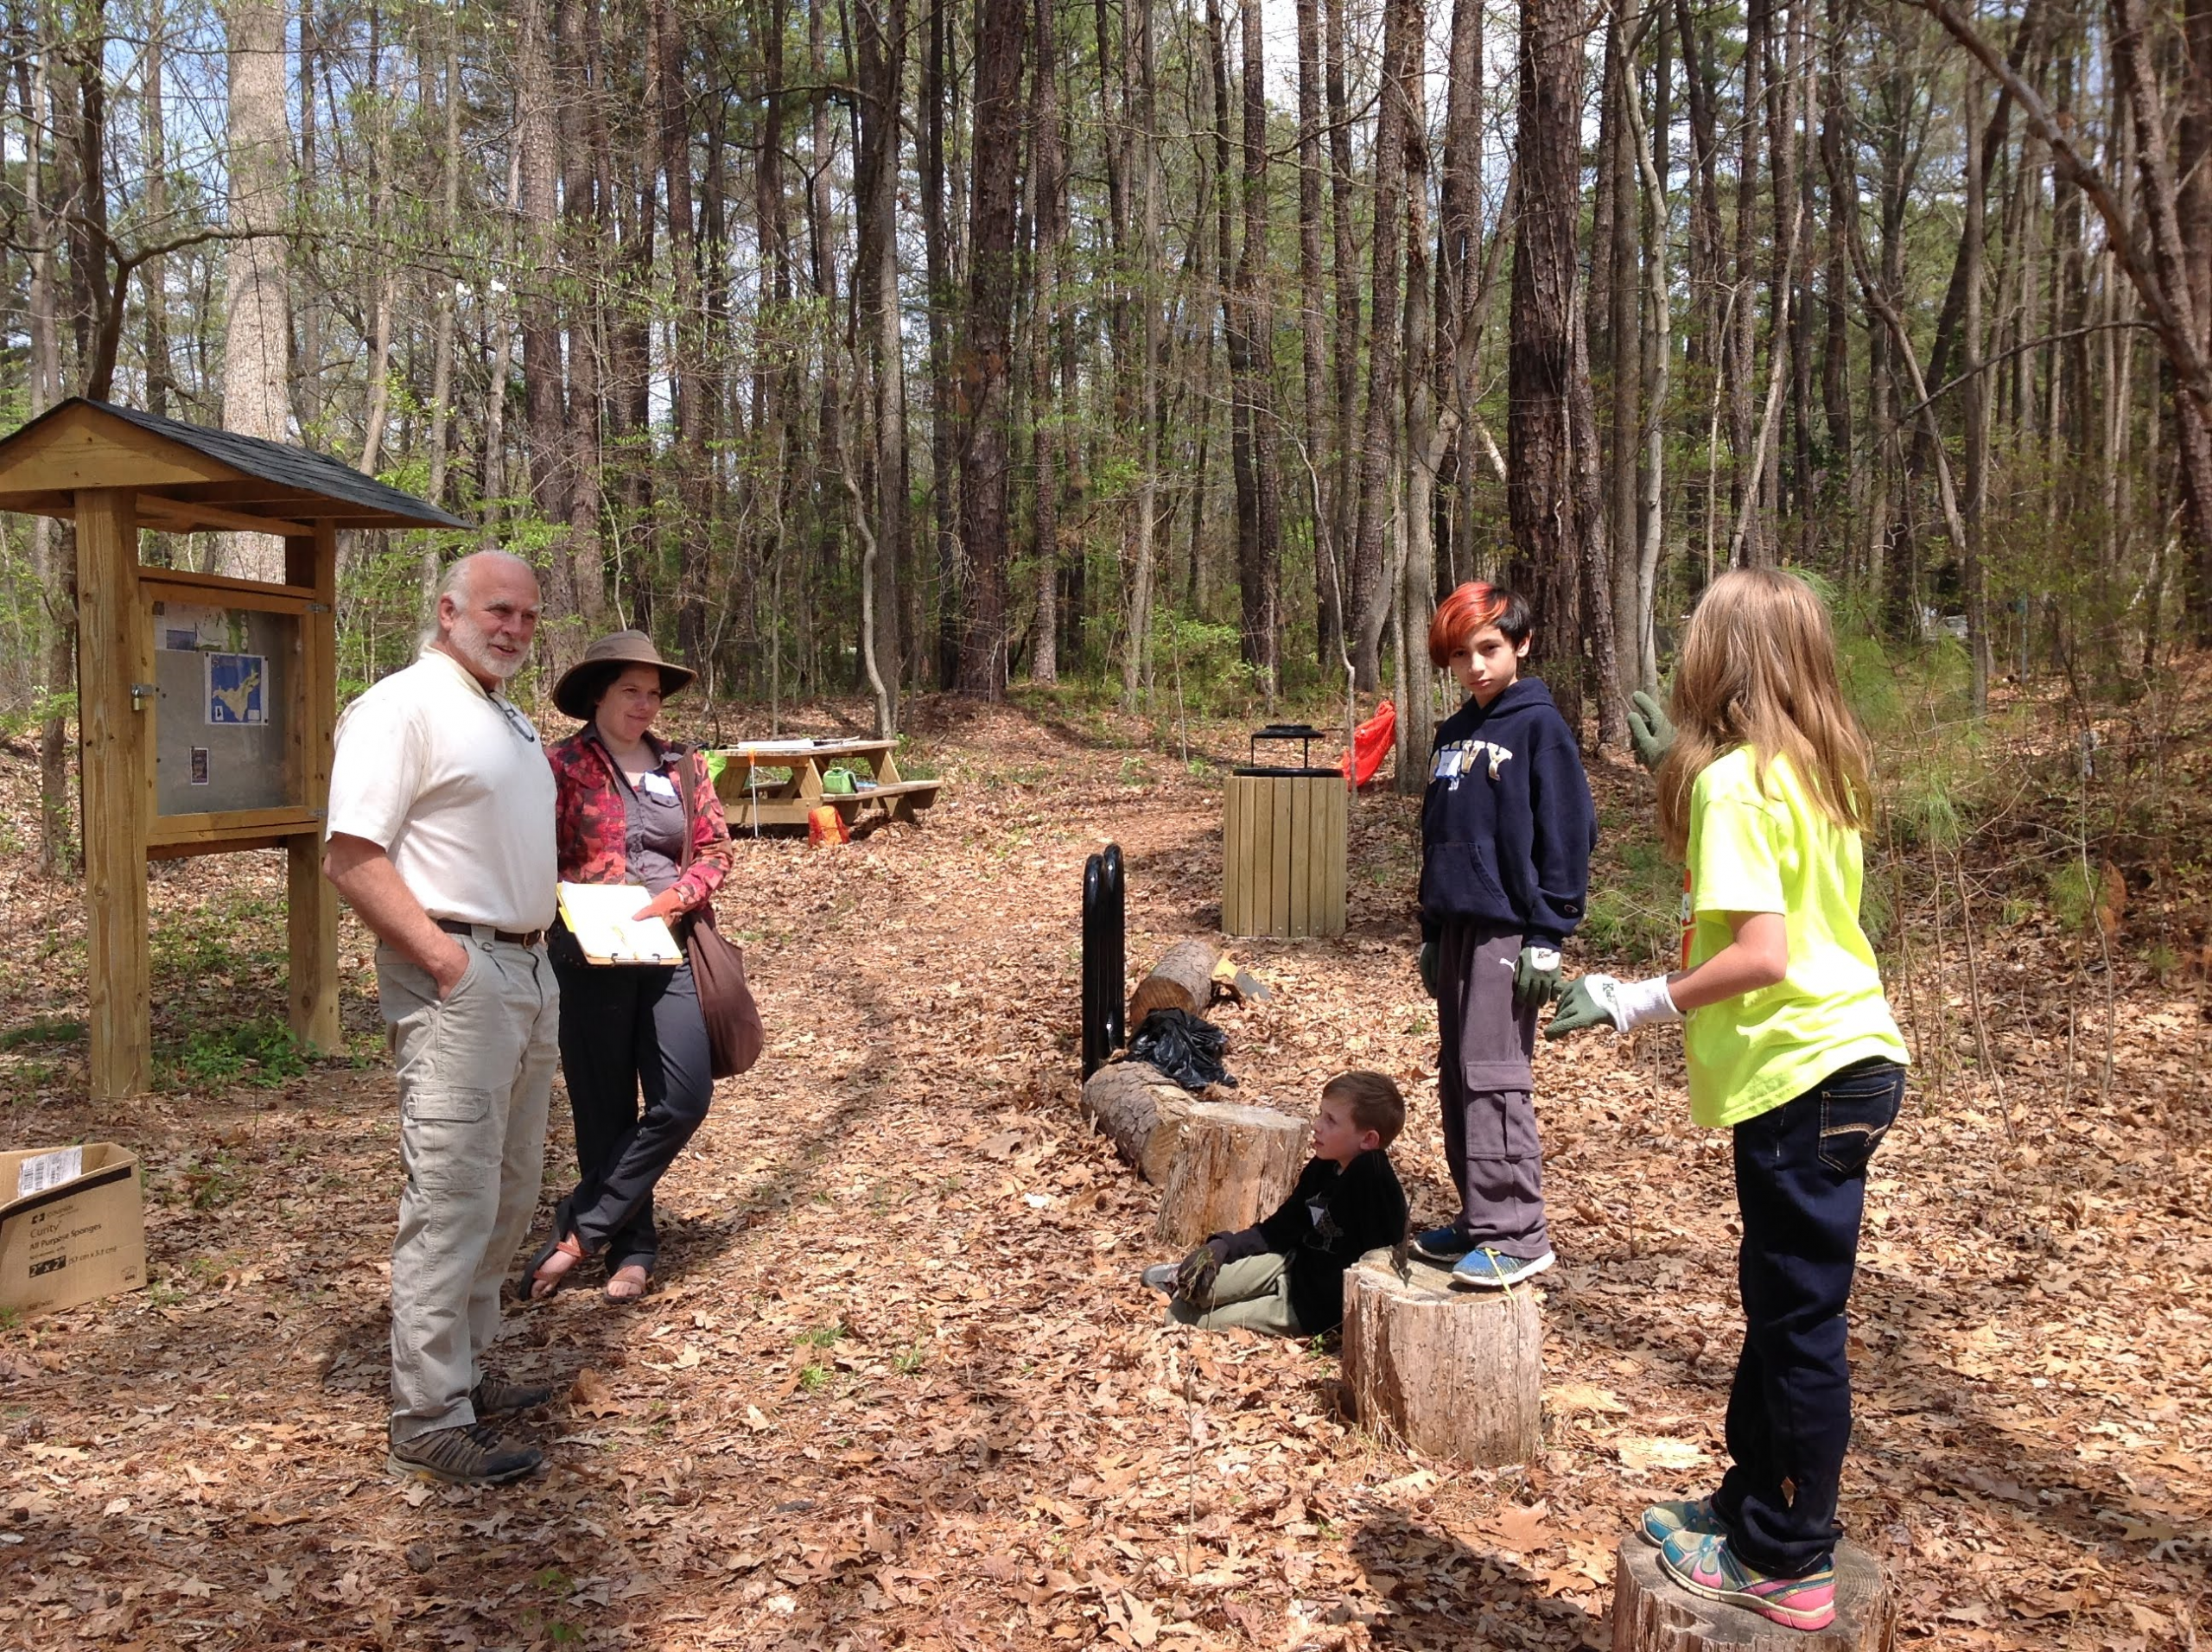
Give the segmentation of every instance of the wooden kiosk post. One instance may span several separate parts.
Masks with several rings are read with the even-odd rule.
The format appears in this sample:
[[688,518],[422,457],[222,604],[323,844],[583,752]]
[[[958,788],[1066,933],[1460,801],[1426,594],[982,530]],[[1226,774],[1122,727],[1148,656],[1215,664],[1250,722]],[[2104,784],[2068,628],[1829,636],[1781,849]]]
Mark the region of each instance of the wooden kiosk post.
[[[73,520],[77,538],[80,753],[88,932],[90,1091],[97,1100],[131,1096],[151,1087],[148,860],[283,845],[289,855],[289,1024],[305,1046],[337,1048],[336,893],[320,873],[335,710],[336,531],[341,528],[467,527],[461,520],[321,454],[73,397],[0,440],[0,508]],[[216,531],[276,534],[285,541],[283,582],[237,579],[142,562],[140,531]]]

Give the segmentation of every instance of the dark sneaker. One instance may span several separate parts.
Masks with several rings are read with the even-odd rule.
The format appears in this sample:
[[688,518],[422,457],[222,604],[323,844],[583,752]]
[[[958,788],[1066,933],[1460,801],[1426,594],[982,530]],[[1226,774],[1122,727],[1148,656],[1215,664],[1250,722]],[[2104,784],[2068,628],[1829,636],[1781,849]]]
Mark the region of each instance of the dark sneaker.
[[1662,1570],[1681,1587],[1702,1598],[1740,1607],[1793,1630],[1813,1631],[1826,1628],[1834,1622],[1835,1575],[1832,1563],[1803,1578],[1786,1579],[1766,1574],[1745,1564],[1730,1550],[1726,1537],[1681,1532],[1669,1539],[1659,1549]]
[[542,1468],[544,1458],[536,1447],[508,1442],[487,1424],[479,1423],[436,1430],[391,1446],[387,1465],[395,1471],[425,1480],[462,1485],[502,1484],[526,1477]]
[[1144,1285],[1171,1297],[1175,1294],[1179,1264],[1174,1262],[1162,1262],[1147,1267],[1142,1271],[1141,1280]]
[[1726,1529],[1714,1513],[1710,1497],[1699,1499],[1662,1502],[1644,1508],[1640,1517],[1639,1532],[1646,1541],[1657,1547],[1678,1533],[1687,1531],[1696,1535],[1725,1535]]
[[1449,1224],[1417,1234],[1410,1242],[1413,1254],[1432,1261],[1450,1265],[1457,1262],[1476,1247],[1474,1240],[1456,1226]]
[[501,1373],[488,1367],[469,1396],[478,1419],[529,1409],[549,1403],[553,1391],[550,1386],[521,1383],[510,1381]]
[[1449,1282],[1457,1288],[1506,1289],[1554,1266],[1555,1255],[1549,1252],[1533,1259],[1511,1257],[1486,1246],[1471,1249],[1454,1268]]

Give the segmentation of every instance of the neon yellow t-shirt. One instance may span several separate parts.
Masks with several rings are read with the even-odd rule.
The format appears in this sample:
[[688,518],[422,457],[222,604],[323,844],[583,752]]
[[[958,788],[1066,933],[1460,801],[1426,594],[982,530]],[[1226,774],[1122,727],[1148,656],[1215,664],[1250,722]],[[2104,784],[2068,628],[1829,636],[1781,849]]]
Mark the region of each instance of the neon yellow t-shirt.
[[1726,913],[1776,912],[1784,917],[1789,962],[1782,982],[1688,1013],[1684,1026],[1692,1115],[1700,1125],[1716,1128],[1735,1124],[1789,1101],[1846,1066],[1875,1056],[1905,1064],[1909,1054],[1885,997],[1875,956],[1859,921],[1864,859],[1859,833],[1837,827],[1800,786],[1785,758],[1770,763],[1762,791],[1751,750],[1742,747],[1709,764],[1694,783],[1688,845],[1689,967],[1704,963],[1733,940]]

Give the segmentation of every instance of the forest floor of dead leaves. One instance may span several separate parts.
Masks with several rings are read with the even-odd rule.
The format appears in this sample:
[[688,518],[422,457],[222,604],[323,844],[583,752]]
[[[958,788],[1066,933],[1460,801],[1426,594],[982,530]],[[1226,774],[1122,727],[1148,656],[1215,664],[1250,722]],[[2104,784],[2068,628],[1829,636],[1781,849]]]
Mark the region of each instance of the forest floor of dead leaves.
[[[1382,1447],[1338,1414],[1334,1349],[1168,1329],[1136,1272],[1166,1254],[1149,1236],[1154,1201],[1077,1109],[1077,904],[1084,859],[1110,839],[1126,856],[1132,969],[1219,918],[1219,766],[1243,757],[1242,728],[1206,725],[1185,758],[1175,732],[1055,702],[1019,708],[919,701],[908,709],[915,754],[949,782],[925,820],[826,851],[786,836],[741,842],[721,915],[744,938],[771,1039],[662,1184],[663,1274],[650,1298],[625,1311],[581,1288],[510,1316],[505,1362],[562,1396],[531,1419],[550,1465],[505,1490],[429,1490],[385,1470],[387,1260],[397,1192],[396,1123],[365,935],[348,916],[341,939],[349,1058],[299,1068],[282,1039],[282,861],[261,854],[172,863],[153,884],[160,1093],[125,1107],[88,1107],[82,1093],[83,933],[76,890],[31,869],[31,763],[0,753],[0,912],[15,950],[0,969],[0,1146],[116,1139],[145,1163],[149,1288],[0,1331],[0,1647],[474,1648],[1606,1647],[1614,1547],[1644,1501],[1709,1490],[1738,1334],[1727,1139],[1688,1124],[1673,1037],[1543,1047],[1537,1074],[1558,1269],[1546,1279],[1544,1451],[1525,1469],[1479,1471]],[[1904,1119],[1876,1160],[1853,1334],[1860,1408],[1842,1516],[1899,1591],[1907,1645],[2190,1648],[2212,1629],[2212,1173],[2202,982],[2063,937],[2034,899],[1986,900],[1970,975],[1961,937],[1920,936],[1905,1011],[1923,1062]],[[1349,932],[1340,940],[1234,945],[1276,997],[1220,1011],[1242,1098],[1305,1113],[1332,1071],[1361,1064],[1395,1074],[1414,1105],[1395,1157],[1420,1220],[1448,1215],[1435,1104],[1433,1018],[1413,969],[1417,833],[1409,801],[1372,795],[1354,810]],[[1602,880],[1650,829],[1647,782],[1601,767]],[[546,1153],[548,1204],[573,1169],[563,1095]],[[2203,807],[2202,719],[2171,757]],[[2181,861],[2202,889],[2203,838]],[[801,730],[850,725],[830,707]]]

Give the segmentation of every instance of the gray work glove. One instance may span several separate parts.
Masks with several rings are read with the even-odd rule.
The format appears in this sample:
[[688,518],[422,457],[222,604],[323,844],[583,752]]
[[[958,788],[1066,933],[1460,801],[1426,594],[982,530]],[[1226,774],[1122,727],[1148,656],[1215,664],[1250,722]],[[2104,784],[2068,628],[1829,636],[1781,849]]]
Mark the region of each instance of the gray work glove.
[[1518,955],[1514,975],[1513,1000],[1516,1013],[1523,1013],[1553,1001],[1559,995],[1562,961],[1559,950],[1548,944],[1524,945]]
[[1425,990],[1433,1000],[1439,996],[1437,975],[1439,946],[1435,941],[1425,942],[1420,949],[1418,964],[1420,976]]
[[1656,772],[1675,737],[1675,729],[1656,697],[1640,689],[1631,695],[1631,706],[1627,714],[1630,741],[1637,759],[1648,771]]

